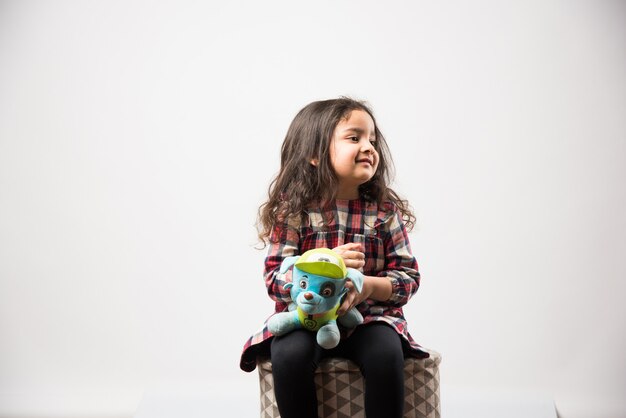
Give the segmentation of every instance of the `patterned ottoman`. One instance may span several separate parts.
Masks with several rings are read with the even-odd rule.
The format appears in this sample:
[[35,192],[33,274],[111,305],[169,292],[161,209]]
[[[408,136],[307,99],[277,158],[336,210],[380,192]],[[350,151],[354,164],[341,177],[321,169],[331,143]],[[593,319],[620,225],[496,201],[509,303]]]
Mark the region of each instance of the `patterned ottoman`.
[[[319,408],[318,413],[320,417],[329,418],[364,418],[364,381],[356,364],[346,359],[336,358],[329,358],[322,361],[316,372],[315,378]],[[440,418],[439,365],[441,361],[441,355],[429,349],[430,357],[425,359],[409,358],[405,360],[405,395],[404,418]],[[260,358],[258,362],[261,404],[261,418],[280,418],[274,396],[273,385],[272,366],[269,358]]]

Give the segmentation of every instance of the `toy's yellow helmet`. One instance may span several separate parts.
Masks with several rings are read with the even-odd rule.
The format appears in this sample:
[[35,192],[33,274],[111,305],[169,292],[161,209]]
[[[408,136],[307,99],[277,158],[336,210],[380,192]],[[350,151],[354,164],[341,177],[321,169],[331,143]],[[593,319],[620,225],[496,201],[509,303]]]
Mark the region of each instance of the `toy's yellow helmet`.
[[327,248],[320,248],[307,251],[298,258],[294,265],[295,267],[304,272],[335,279],[344,279],[347,275],[347,270],[343,258],[333,251]]

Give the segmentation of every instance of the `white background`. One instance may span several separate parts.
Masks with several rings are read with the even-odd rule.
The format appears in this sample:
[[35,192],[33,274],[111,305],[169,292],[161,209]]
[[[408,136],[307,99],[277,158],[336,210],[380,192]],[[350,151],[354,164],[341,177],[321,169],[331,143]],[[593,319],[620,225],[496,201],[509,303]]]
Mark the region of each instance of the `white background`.
[[242,345],[272,311],[261,277],[263,251],[257,250],[254,223],[257,209],[278,166],[279,147],[294,114],[309,101],[347,95],[370,102],[396,161],[396,189],[413,204],[419,224],[409,236],[423,276],[421,289],[405,309],[412,335],[424,346],[442,352],[441,383],[458,390],[503,390],[539,392],[553,398],[561,417],[626,417],[626,266],[626,2],[614,1],[477,1],[473,2],[285,1],[64,1],[4,1],[0,3],[0,416],[131,417],[146,390],[157,385],[198,381],[241,405],[258,403],[257,373],[245,374],[238,366]]

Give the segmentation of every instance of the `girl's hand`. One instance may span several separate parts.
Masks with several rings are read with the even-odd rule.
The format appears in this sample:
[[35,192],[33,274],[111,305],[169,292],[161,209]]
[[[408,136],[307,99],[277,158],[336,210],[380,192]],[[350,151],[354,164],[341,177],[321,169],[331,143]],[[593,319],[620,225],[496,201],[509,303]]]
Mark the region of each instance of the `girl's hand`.
[[362,290],[359,294],[351,281],[347,281],[345,286],[348,290],[343,301],[340,306],[337,313],[340,316],[344,314],[350,309],[367,299],[372,299],[378,301],[388,301],[392,294],[392,284],[388,277],[364,276]]
[[344,314],[352,308],[359,304],[363,301],[370,297],[372,290],[371,284],[367,275],[364,279],[364,281],[362,290],[359,294],[351,281],[346,282],[345,286],[348,290],[343,301],[341,305],[337,311],[337,314],[340,316]]
[[347,243],[336,247],[332,249],[343,258],[346,267],[357,269],[364,267],[365,263],[365,254],[361,251],[362,247],[360,243]]

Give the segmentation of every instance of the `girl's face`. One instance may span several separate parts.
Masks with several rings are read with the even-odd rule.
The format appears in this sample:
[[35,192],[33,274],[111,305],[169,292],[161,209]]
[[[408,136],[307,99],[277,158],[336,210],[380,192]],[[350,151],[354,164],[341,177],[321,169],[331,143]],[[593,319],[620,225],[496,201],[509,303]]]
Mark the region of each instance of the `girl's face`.
[[330,161],[339,181],[338,199],[354,199],[359,198],[358,187],[372,178],[376,171],[379,161],[379,156],[374,146],[376,139],[374,122],[367,112],[360,110],[353,110],[347,119],[342,119],[335,128],[330,146]]

